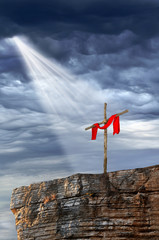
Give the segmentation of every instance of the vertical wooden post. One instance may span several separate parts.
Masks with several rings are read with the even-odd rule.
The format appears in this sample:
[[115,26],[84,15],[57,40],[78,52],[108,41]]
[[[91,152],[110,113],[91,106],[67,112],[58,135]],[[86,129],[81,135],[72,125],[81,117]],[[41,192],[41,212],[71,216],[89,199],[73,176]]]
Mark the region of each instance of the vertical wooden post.
[[[108,128],[104,129],[104,174],[107,174],[107,129]],[[106,114],[107,103],[104,103],[104,121],[99,122],[98,124],[100,125],[104,123],[104,125],[109,121],[109,117],[108,120]],[[98,125],[94,124],[90,126],[85,128],[85,130],[91,129],[95,127],[98,127],[96,126]],[[124,114],[128,112],[128,110],[126,110],[122,112],[116,114],[116,116],[119,116]],[[114,132],[118,134],[120,130],[116,132]],[[93,130],[92,133],[93,135]],[[96,139],[91,139],[94,140]]]
[[[104,129],[104,174],[108,173],[107,172],[107,129],[108,128]],[[106,111],[107,103],[104,103],[104,124],[106,124],[107,119],[106,115]]]

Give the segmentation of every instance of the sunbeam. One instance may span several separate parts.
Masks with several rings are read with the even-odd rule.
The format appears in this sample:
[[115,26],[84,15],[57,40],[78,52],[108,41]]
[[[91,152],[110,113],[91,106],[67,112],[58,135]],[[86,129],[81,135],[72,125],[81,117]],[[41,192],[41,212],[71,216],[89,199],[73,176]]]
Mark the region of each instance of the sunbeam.
[[49,60],[30,46],[27,40],[27,45],[25,39],[18,37],[14,37],[13,40],[24,59],[25,64],[27,68],[28,73],[33,81],[34,86],[37,93],[42,104],[46,111],[57,116],[69,117],[75,115],[79,114],[81,118],[83,114],[81,107],[81,98],[83,103],[85,103],[90,99],[88,91],[88,86],[86,83],[76,80],[74,76],[56,62],[53,60]]

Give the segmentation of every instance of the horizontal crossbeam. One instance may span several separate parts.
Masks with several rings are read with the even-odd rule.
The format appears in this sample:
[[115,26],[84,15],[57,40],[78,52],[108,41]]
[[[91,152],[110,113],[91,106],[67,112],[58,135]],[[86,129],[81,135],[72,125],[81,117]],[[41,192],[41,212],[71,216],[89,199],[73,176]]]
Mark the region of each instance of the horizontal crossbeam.
[[[122,115],[128,112],[128,110],[126,110],[122,112],[115,114],[118,116]],[[88,127],[84,129],[87,130],[88,130],[95,127],[94,123],[93,125],[92,125]],[[107,119],[106,123],[103,119],[103,121],[98,123],[99,125],[104,124],[106,124],[109,119]]]

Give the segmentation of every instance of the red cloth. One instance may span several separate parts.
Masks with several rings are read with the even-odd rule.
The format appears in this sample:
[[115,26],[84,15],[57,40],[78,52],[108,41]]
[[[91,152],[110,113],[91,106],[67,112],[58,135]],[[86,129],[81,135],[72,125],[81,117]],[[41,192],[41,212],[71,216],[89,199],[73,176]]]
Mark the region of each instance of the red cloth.
[[108,128],[111,124],[113,121],[113,136],[116,132],[116,134],[119,134],[120,130],[120,127],[119,116],[115,116],[118,114],[114,114],[116,115],[112,115],[108,120],[108,121],[104,126],[100,127],[98,123],[93,124],[97,127],[93,127],[92,130],[92,139],[90,140],[96,140],[96,136],[97,134],[98,128],[100,129],[104,129]]

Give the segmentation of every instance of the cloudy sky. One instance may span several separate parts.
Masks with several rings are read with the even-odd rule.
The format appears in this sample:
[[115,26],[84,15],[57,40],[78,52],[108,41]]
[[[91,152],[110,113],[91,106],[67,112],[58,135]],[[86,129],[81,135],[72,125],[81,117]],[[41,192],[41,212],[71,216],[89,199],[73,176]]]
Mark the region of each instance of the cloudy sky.
[[0,0],[0,7],[0,146],[0,232],[0,240],[16,240],[14,218],[9,209],[10,199],[13,188],[41,181],[67,176],[78,172],[103,173],[103,131],[99,130],[96,142],[91,140],[91,131],[84,131],[85,127],[103,120],[104,101],[108,103],[107,110],[107,117],[127,109],[128,113],[120,117],[121,133],[113,136],[112,125],[108,130],[108,171],[142,167],[158,164],[159,144],[159,29],[159,2],[155,0],[75,0]]

